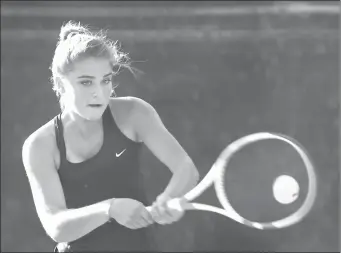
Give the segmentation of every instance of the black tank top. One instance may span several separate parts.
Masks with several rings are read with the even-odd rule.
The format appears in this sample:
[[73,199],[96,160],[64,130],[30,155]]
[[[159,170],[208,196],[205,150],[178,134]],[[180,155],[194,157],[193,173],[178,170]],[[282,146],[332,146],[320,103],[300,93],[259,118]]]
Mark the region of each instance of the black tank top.
[[[57,144],[60,152],[60,166],[58,172],[65,196],[66,204],[69,209],[82,207],[96,203],[111,198],[131,198],[139,201],[146,205],[148,204],[145,193],[142,186],[141,173],[139,169],[139,155],[142,144],[131,140],[124,135],[117,126],[108,106],[102,116],[103,122],[104,139],[101,149],[96,155],[89,159],[80,163],[72,163],[67,160],[63,131],[63,127],[61,119],[61,113],[54,118]],[[71,251],[90,251],[94,252],[99,251],[148,251],[153,250],[154,244],[152,239],[150,227],[134,230],[129,229],[119,224],[115,221],[111,221],[99,227],[88,234],[77,240],[69,243]]]

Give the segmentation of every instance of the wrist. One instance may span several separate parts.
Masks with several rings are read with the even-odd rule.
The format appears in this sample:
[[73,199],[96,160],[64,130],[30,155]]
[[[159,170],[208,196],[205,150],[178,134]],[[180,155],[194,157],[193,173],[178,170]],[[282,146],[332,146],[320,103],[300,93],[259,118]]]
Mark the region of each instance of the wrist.
[[108,217],[108,222],[112,222],[110,221],[114,220],[113,213],[113,206],[116,199],[117,198],[112,198],[114,199],[109,199],[107,202],[106,213],[107,219]]
[[161,193],[158,197],[158,198],[167,199],[171,199],[176,197],[174,193],[170,190],[165,190],[165,191]]

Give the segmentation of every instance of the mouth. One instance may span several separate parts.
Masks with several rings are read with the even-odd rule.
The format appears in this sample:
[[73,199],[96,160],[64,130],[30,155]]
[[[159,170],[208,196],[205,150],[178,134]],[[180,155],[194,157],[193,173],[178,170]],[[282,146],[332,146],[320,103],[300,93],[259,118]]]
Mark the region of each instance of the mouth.
[[88,106],[92,108],[100,108],[104,105],[102,104],[89,104]]

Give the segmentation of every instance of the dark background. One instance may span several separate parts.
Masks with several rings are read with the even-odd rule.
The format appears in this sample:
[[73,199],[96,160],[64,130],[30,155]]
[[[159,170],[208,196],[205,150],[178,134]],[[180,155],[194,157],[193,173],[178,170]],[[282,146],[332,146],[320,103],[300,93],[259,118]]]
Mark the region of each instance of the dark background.
[[[337,2],[316,2],[309,4],[314,8],[309,11],[296,5],[289,11],[290,2],[273,3],[269,2],[155,2],[79,2],[2,2],[1,13],[1,204],[1,251],[51,251],[55,244],[45,235],[36,214],[29,186],[21,160],[21,148],[24,141],[33,131],[52,118],[59,112],[59,105],[48,80],[50,76],[49,68],[62,23],[71,19],[100,28],[110,29],[109,37],[121,41],[123,50],[129,52],[135,67],[144,72],[135,78],[125,70],[116,80],[121,84],[117,90],[119,96],[137,96],[151,103],[157,110],[166,126],[179,141],[195,162],[203,178],[219,153],[228,143],[244,135],[259,131],[274,131],[289,135],[300,141],[310,153],[316,165],[319,182],[317,201],[309,215],[300,223],[292,227],[277,231],[261,231],[248,228],[216,214],[199,212],[187,213],[180,223],[157,228],[155,235],[161,251],[243,251],[338,251],[339,177],[338,157],[339,117],[339,7]],[[144,148],[142,161],[148,198],[152,202],[170,178],[170,172]],[[203,202],[217,204],[212,189],[201,198]]]

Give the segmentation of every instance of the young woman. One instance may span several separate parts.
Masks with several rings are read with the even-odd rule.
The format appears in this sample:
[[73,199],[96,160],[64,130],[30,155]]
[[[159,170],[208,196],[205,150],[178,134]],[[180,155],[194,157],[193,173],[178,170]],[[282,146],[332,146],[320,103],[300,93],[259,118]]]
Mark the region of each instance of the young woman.
[[[112,97],[113,87],[114,67],[130,67],[127,56],[117,48],[116,44],[111,41],[102,33],[95,33],[80,24],[69,22],[61,28],[60,36],[51,66],[53,84],[53,88],[60,99],[61,113],[31,134],[24,143],[22,155],[24,165],[31,189],[37,213],[46,232],[58,244],[56,249],[60,251],[149,251],[155,249],[147,236],[148,226],[155,222],[159,224],[169,224],[182,218],[183,210],[176,210],[166,205],[169,200],[180,196],[195,186],[198,180],[198,172],[192,161],[174,137],[168,132],[154,108],[143,100],[133,97]],[[141,183],[138,156],[143,143],[147,146],[157,158],[167,166],[173,174],[169,183],[152,205],[151,210],[146,208],[147,203]]]

